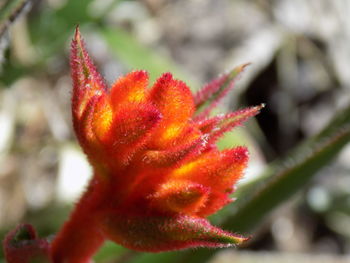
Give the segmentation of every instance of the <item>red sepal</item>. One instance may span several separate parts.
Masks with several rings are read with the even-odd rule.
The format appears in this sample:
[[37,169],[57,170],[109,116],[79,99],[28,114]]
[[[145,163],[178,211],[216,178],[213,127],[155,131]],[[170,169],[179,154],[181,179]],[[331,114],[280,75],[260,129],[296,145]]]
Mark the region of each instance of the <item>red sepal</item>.
[[211,225],[208,220],[202,218],[192,217],[184,215],[166,216],[151,216],[125,215],[116,213],[108,213],[108,216],[102,219],[102,228],[105,235],[110,239],[128,248],[140,251],[153,252],[176,250],[197,247],[209,247],[216,248],[229,247],[240,244],[248,239],[247,238],[225,231]]
[[84,42],[81,37],[80,32],[77,26],[74,38],[71,45],[71,56],[70,60],[71,68],[71,74],[73,82],[72,110],[74,124],[78,125],[79,120],[86,106],[90,99],[94,96],[104,96],[107,90],[106,84],[94,65],[86,50]]
[[32,263],[30,262],[50,263],[51,261],[49,255],[49,243],[44,239],[40,239],[37,234],[35,230],[30,224],[26,224],[19,225],[13,230],[7,234],[3,242],[3,246],[6,260],[9,263]]

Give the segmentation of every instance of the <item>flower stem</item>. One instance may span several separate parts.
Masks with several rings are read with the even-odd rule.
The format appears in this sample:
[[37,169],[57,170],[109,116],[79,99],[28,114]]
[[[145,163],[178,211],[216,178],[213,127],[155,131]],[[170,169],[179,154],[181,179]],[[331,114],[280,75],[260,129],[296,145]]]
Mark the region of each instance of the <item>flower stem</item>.
[[96,174],[91,181],[88,188],[79,201],[69,219],[63,226],[51,244],[51,256],[54,263],[86,263],[90,262],[91,258],[100,246],[104,243],[105,239],[98,227],[98,223],[95,214],[100,205],[103,198],[103,193],[107,185],[106,179]]

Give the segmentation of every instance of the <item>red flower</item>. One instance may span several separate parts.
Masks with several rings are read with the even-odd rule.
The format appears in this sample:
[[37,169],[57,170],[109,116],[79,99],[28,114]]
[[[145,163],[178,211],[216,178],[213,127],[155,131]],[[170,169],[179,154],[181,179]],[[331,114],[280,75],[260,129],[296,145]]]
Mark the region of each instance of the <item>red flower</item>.
[[50,248],[50,255],[55,263],[77,263],[90,262],[90,258],[106,239],[135,250],[154,252],[195,247],[226,247],[243,242],[246,238],[220,229],[211,225],[205,218],[214,213],[230,202],[235,183],[240,179],[248,161],[248,152],[245,146],[219,151],[215,143],[224,133],[239,125],[248,118],[257,114],[262,106],[248,108],[232,113],[210,117],[211,111],[219,101],[233,86],[233,80],[244,69],[244,65],[216,79],[193,96],[185,82],[174,79],[170,73],[163,74],[150,89],[148,85],[148,74],[144,71],[134,71],[118,79],[109,90],[102,78],[95,68],[85,48],[78,29],[72,44],[71,63],[73,86],[72,110],[74,129],[80,144],[94,169],[94,176],[87,189],[68,220],[53,241]]

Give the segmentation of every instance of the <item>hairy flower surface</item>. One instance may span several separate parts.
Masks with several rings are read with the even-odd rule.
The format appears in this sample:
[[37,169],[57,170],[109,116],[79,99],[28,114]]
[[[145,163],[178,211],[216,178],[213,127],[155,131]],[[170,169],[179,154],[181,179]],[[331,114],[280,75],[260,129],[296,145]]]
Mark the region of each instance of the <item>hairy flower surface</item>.
[[211,225],[205,218],[229,203],[234,184],[240,179],[248,161],[248,152],[245,146],[219,151],[215,143],[224,133],[239,125],[248,118],[257,114],[262,106],[248,108],[229,114],[210,117],[210,112],[233,85],[233,81],[245,66],[241,66],[211,82],[194,96],[185,83],[176,79],[169,73],[164,73],[150,88],[148,72],[142,71],[134,71],[118,79],[109,89],[91,61],[78,30],[72,44],[71,62],[73,85],[72,111],[74,127],[79,142],[94,169],[94,176],[87,190],[68,221],[52,243],[52,255],[54,262],[88,262],[91,255],[104,240],[108,239],[131,249],[154,252],[202,246],[209,247],[225,247],[243,242],[246,238],[220,229]]

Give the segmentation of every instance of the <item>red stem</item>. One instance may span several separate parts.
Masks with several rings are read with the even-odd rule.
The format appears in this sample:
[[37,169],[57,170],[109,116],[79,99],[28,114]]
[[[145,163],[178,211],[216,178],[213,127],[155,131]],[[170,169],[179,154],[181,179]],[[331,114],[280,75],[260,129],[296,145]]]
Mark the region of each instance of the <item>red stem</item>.
[[99,175],[95,175],[91,181],[87,190],[79,201],[68,221],[63,226],[53,241],[50,250],[53,263],[86,263],[90,262],[91,258],[97,250],[104,242],[105,238],[99,230],[97,221],[95,216],[97,210],[103,202],[104,197],[104,193],[108,184],[106,179]]

